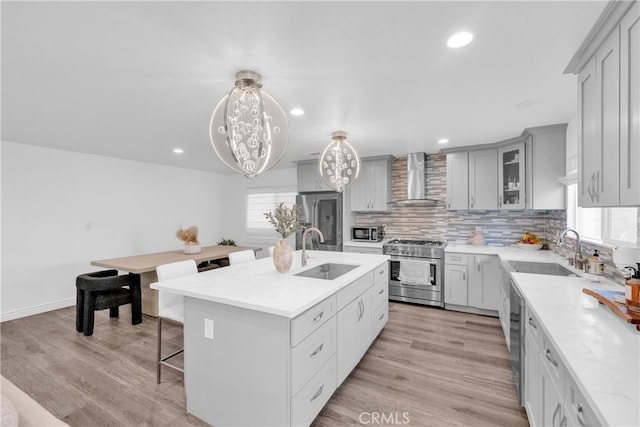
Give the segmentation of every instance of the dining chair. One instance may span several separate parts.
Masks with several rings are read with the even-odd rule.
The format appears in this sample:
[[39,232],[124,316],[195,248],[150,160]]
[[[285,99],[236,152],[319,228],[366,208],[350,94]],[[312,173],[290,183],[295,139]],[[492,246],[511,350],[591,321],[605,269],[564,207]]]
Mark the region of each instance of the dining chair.
[[229,259],[230,265],[233,265],[245,262],[252,261],[256,259],[254,250],[242,250],[235,252],[229,253],[228,257]]
[[[170,359],[184,351],[184,346],[169,355],[162,356],[162,325],[163,321],[168,321],[180,325],[184,325],[184,305],[183,296],[168,291],[158,290],[158,325],[157,348],[157,384],[161,383],[161,367],[164,366],[184,373],[184,369],[169,362]],[[198,269],[194,259],[156,266],[156,270],[158,281],[162,281],[198,273]]]

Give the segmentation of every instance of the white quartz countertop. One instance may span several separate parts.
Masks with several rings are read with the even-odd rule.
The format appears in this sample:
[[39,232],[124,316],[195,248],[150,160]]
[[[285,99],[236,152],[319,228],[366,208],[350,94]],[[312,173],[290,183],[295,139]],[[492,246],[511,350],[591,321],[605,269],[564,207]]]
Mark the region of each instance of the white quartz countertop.
[[[301,267],[301,251],[293,251],[294,261],[290,270],[285,273],[277,272],[270,257],[169,280],[151,283],[152,289],[169,291],[189,297],[197,298],[286,317],[293,318],[319,302],[325,299],[364,274],[387,261],[390,258],[386,255],[317,251],[307,251],[308,259],[307,266]],[[355,269],[333,280],[327,280],[295,276],[295,274],[326,262],[357,265]]]
[[582,293],[583,288],[624,291],[623,286],[604,280],[599,283],[593,283],[584,278],[512,273],[513,278],[527,304],[538,319],[545,333],[557,350],[565,366],[600,421],[607,426],[640,426],[640,333],[634,326],[625,322],[604,305],[600,305],[594,298]]
[[445,249],[445,253],[457,253],[480,254],[496,255],[500,256],[501,260],[506,260],[538,262],[553,262],[562,264],[566,266],[567,261],[555,253],[549,250],[533,250],[521,249],[516,246],[487,246],[460,244],[448,244]]

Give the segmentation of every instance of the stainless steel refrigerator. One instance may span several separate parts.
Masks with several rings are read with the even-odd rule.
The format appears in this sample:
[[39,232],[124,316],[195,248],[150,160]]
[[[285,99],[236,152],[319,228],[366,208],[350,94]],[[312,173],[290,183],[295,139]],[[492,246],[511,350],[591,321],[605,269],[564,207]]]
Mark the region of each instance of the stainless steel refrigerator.
[[324,237],[324,243],[321,243],[317,233],[308,233],[305,239],[306,249],[314,250],[337,251],[342,251],[342,220],[343,194],[335,192],[311,192],[307,193],[300,193],[296,198],[296,202],[300,209],[301,222],[304,229],[296,234],[296,249],[302,249],[302,234],[305,229],[311,227],[316,227],[321,231]]

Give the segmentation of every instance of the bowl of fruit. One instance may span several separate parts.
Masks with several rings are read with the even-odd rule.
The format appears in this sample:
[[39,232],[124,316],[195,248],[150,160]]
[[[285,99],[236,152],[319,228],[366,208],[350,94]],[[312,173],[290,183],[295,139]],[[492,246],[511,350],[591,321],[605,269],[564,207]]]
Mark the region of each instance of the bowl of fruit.
[[529,250],[537,250],[541,249],[543,245],[541,240],[533,233],[525,232],[525,233],[521,240],[516,244],[520,249]]

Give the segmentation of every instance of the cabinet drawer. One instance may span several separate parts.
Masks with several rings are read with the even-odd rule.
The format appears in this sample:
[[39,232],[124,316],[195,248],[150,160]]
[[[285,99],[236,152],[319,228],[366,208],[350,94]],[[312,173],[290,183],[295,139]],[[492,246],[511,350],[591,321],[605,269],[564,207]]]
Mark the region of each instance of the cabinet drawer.
[[564,381],[565,369],[558,353],[546,336],[540,332],[542,336],[542,344],[540,356],[543,367],[548,372],[552,382],[560,394],[564,392]]
[[445,253],[445,264],[459,265],[463,265],[466,266],[467,264],[467,260],[468,256],[466,254],[452,253]]
[[388,280],[385,279],[384,281],[376,281],[373,290],[372,303],[372,307],[377,307],[384,303],[386,306],[388,299]]
[[339,311],[373,285],[373,276],[374,272],[370,271],[358,279],[357,279],[342,289],[337,292],[337,311]]
[[336,361],[335,356],[332,356],[316,375],[308,382],[296,396],[291,398],[291,420],[290,424],[293,426],[309,426],[332,395],[336,388]]
[[334,316],[309,336],[291,350],[291,396],[296,395],[312,376],[317,373],[324,364],[335,354],[336,346],[336,318]]
[[336,297],[333,295],[291,320],[291,347],[295,346],[306,337],[332,317],[336,312]]
[[385,263],[377,267],[374,271],[374,280],[377,284],[380,280],[388,281],[388,267],[389,263],[385,261]]
[[568,426],[585,427],[594,427],[601,426],[592,410],[587,403],[582,394],[578,389],[572,377],[566,375],[565,380],[564,403],[565,407],[565,411],[568,421]]
[[381,305],[375,310],[373,319],[374,325],[374,339],[380,332],[382,330],[388,319],[388,303],[385,302]]

